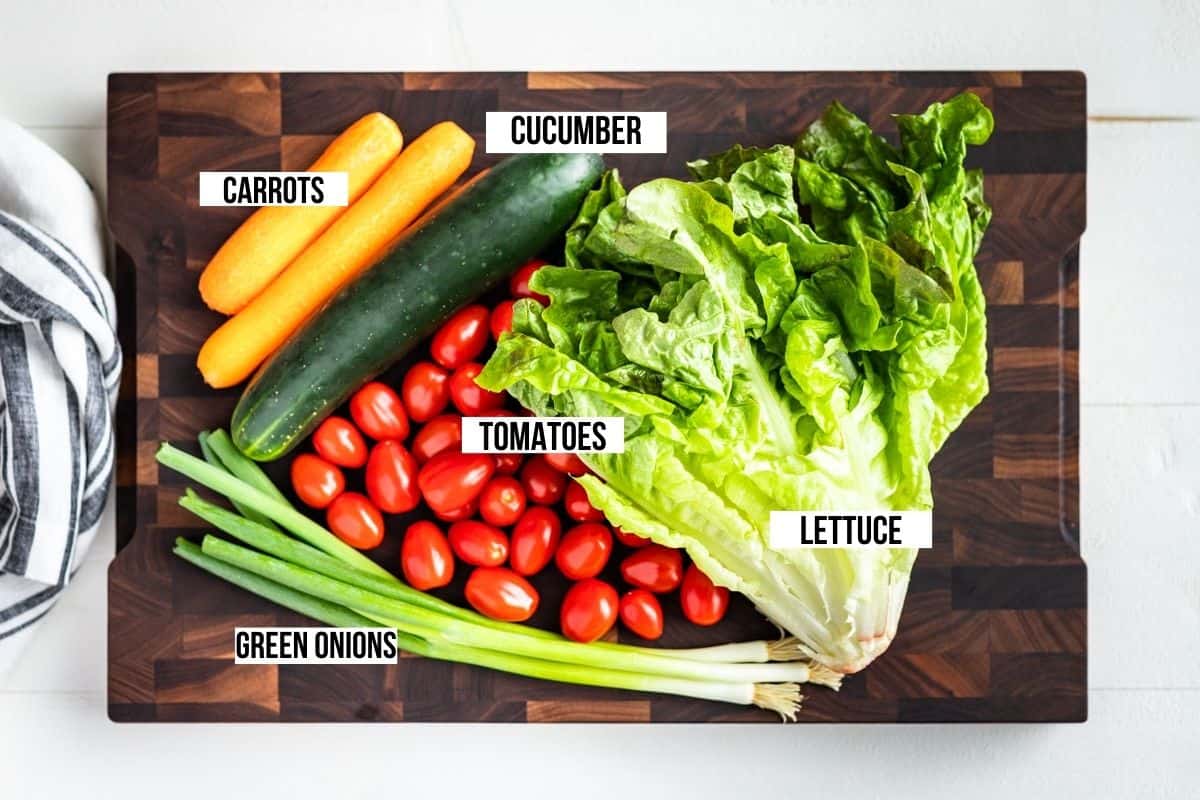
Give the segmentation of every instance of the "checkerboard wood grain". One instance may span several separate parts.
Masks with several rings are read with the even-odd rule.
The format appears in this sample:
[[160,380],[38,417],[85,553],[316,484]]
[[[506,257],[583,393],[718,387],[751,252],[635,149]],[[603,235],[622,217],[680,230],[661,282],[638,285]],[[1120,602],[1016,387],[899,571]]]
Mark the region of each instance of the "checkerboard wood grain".
[[[918,557],[898,637],[887,653],[837,692],[809,689],[801,721],[1082,720],[1086,715],[1086,579],[1079,553],[1078,472],[1078,241],[1085,224],[1086,99],[1082,74],[1052,72],[826,73],[420,73],[386,74],[123,74],[110,77],[108,117],[109,219],[116,241],[123,344],[128,355],[120,414],[119,545],[109,587],[109,709],[116,720],[241,721],[771,721],[770,713],[720,704],[551,683],[408,656],[389,666],[234,666],[229,648],[235,625],[304,625],[304,620],[210,577],[169,555],[176,535],[199,536],[203,528],[175,505],[183,483],[152,460],[159,440],[191,447],[198,431],[225,424],[238,394],[206,389],[194,367],[194,354],[220,318],[202,306],[196,290],[197,273],[250,210],[197,207],[199,170],[303,169],[345,125],[377,109],[394,117],[410,139],[437,120],[454,119],[480,141],[473,169],[496,161],[482,152],[484,112],[497,109],[667,110],[670,154],[609,157],[629,185],[659,175],[683,176],[683,162],[739,143],[790,141],[834,98],[885,130],[891,113],[913,112],[965,89],[975,90],[995,112],[996,133],[969,161],[987,170],[986,195],[996,214],[977,263],[988,301],[991,392],[934,461],[935,546]],[[774,629],[738,600],[721,626],[705,631],[680,622],[676,603],[668,600],[665,646],[686,646],[771,635]],[[539,575],[545,608],[536,621],[550,626],[564,585]],[[397,545],[393,535],[378,557],[395,568]]]

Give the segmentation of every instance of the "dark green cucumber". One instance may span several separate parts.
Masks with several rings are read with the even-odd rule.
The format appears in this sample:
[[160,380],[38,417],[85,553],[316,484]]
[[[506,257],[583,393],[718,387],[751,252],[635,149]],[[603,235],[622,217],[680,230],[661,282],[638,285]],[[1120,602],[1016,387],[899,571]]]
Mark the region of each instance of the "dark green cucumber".
[[254,460],[269,461],[284,455],[362,384],[410,352],[457,310],[546,248],[572,221],[587,191],[595,184],[604,167],[598,155],[570,154],[515,155],[501,162],[409,231],[384,259],[342,289],[320,313],[307,322],[268,360],[246,388],[232,416],[231,431],[236,447]]

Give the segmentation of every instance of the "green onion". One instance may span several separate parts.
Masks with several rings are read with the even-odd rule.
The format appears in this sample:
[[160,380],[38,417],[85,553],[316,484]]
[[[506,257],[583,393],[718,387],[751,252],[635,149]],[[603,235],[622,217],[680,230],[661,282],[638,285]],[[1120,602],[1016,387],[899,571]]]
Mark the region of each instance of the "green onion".
[[[444,614],[456,620],[516,635],[567,642],[555,634],[537,628],[495,621],[399,583],[386,581],[357,571],[307,545],[230,512],[204,500],[189,490],[180,501],[180,505],[216,527],[248,545],[292,564],[383,597],[407,603],[432,612]],[[706,663],[736,663],[731,659],[737,655],[755,655],[770,648],[759,642],[743,643],[684,651],[688,653],[718,651],[727,658],[725,662],[715,658],[681,658],[676,650],[644,648],[627,645],[599,642],[588,645],[589,649],[598,648],[628,655],[651,655],[658,659],[669,658]],[[829,679],[817,665],[794,664],[784,669],[776,666],[780,680],[827,683]],[[755,674],[755,680],[772,680]]]
[[[234,502],[240,503],[270,518],[299,538],[330,555],[363,571],[394,580],[394,576],[369,558],[348,545],[274,494],[257,489],[221,468],[209,464],[164,442],[155,456],[160,463],[200,483]],[[215,445],[212,436],[209,443]]]
[[[182,539],[174,552],[199,567],[306,616],[341,627],[385,625],[397,629],[402,649],[422,656],[482,666],[523,675],[569,683],[672,694],[745,704],[752,703],[793,719],[800,702],[799,682],[819,682],[836,687],[840,677],[817,665],[794,663],[805,656],[795,640],[749,642],[679,650],[648,648],[610,642],[576,643],[537,628],[495,621],[412,588],[293,507],[259,466],[237,451],[223,430],[201,436],[201,448],[209,464],[164,443],[157,460],[231,500],[240,515],[203,500],[190,489],[179,502],[193,513],[262,553],[208,535],[200,548]],[[271,522],[275,522],[302,541],[293,540]]]
[[212,449],[227,471],[260,491],[273,497],[283,503],[290,505],[286,497],[257,463],[239,451],[225,430],[219,429],[211,432],[207,438]]
[[[359,571],[313,547],[204,500],[189,489],[179,501],[180,506],[246,544],[284,560],[307,568],[326,576],[413,605],[468,621],[482,620],[486,618],[429,594],[412,588],[394,578],[390,580]],[[555,635],[539,629],[513,625],[513,627],[551,637]]]
[[[389,598],[396,599],[468,622],[518,635],[565,642],[559,635],[533,627],[495,621],[410,587],[385,570],[368,574],[347,563],[294,540],[271,528],[266,529],[200,498],[190,491],[180,501],[181,505],[220,529],[251,546],[318,573]],[[589,643],[590,648],[628,654],[642,653],[658,658],[666,657],[704,663],[757,663],[800,660],[804,657],[794,639],[786,638],[773,642],[759,641],[735,643],[706,647],[677,649],[645,648],[624,644],[605,642]],[[295,511],[256,464],[237,451],[223,431],[218,431],[207,437],[214,450],[231,461],[242,460],[242,473],[265,483],[283,506]],[[840,687],[841,675],[818,664],[797,665],[784,673],[784,680],[798,680],[821,684],[836,689]],[[327,538],[338,540],[329,532],[312,522]],[[205,484],[221,493],[221,487]]]
[[203,553],[201,547],[180,536],[175,542],[174,552],[191,563],[233,584],[291,610],[334,627],[370,627],[375,625],[370,619],[336,604],[305,594],[241,569]]
[[808,665],[800,662],[736,664],[697,661],[670,657],[667,652],[635,647],[617,651],[557,638],[532,637],[494,626],[459,620],[342,582],[289,562],[262,554],[209,535],[203,541],[201,550],[215,558],[299,591],[345,606],[371,618],[385,620],[406,631],[422,636],[436,635],[457,644],[560,662],[688,679],[751,683],[766,682],[808,682],[811,676]]
[[[724,682],[683,680],[546,661],[480,649],[442,641],[432,641],[397,630],[398,646],[402,649],[425,657],[479,666],[540,679],[583,685],[677,695],[740,704],[753,704],[776,712],[786,719],[794,719],[801,700],[798,686],[785,684],[750,685]],[[191,563],[248,591],[297,612],[335,627],[374,627],[377,622],[341,606],[297,591],[207,555],[192,542],[178,538],[173,552]]]
[[[198,443],[205,461],[214,466],[222,468],[229,472],[229,468],[221,459],[212,445],[210,438],[213,434],[206,431],[198,434]],[[278,530],[277,526],[267,517],[239,502],[231,502],[235,509],[246,518],[267,527]],[[275,486],[271,483],[273,490]]]
[[546,661],[493,651],[467,647],[451,643],[430,644],[428,657],[467,663],[535,678],[573,684],[675,695],[745,705],[754,705],[777,713],[787,720],[794,720],[803,698],[796,683],[745,683],[682,679],[593,667],[581,664]]

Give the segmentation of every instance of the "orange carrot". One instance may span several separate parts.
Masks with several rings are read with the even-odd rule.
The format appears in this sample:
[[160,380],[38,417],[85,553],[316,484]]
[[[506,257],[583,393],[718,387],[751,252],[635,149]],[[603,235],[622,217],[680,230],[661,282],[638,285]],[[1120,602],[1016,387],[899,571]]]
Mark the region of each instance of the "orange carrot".
[[[200,294],[209,308],[227,314],[238,313],[344,212],[347,207],[329,206],[263,207],[249,217],[225,242],[206,267],[199,281]],[[401,150],[403,138],[395,122],[382,113],[371,113],[359,119],[334,140],[310,167],[308,171],[348,172],[349,203],[353,204],[381,174]]]
[[241,312],[227,321],[203,344],[196,363],[207,383],[216,388],[230,387],[244,380],[312,314],[320,309],[340,288],[378,260],[394,240],[435,199],[454,184],[471,163],[475,141],[453,122],[437,123],[408,146],[365,193]]

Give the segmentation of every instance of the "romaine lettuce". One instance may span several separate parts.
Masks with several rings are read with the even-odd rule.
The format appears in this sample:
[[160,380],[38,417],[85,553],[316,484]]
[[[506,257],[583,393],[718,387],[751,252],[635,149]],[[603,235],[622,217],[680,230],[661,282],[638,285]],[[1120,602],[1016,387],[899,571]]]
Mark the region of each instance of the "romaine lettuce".
[[516,304],[513,331],[505,335],[477,381],[490,390],[506,389],[539,415],[622,416],[627,420],[625,453],[583,456],[594,474],[580,478],[592,501],[616,525],[687,553],[713,581],[747,596],[769,618],[800,639],[815,660],[847,673],[860,669],[886,648],[894,636],[916,550],[773,550],[767,536],[770,510],[928,509],[932,506],[929,463],[944,440],[987,392],[984,300],[972,261],[990,217],[979,173],[963,168],[967,146],[984,143],[992,130],[991,114],[975,95],[964,94],[915,116],[899,116],[900,146],[895,148],[836,103],[791,146],[740,148],[689,165],[696,181],[654,180],[626,191],[613,171],[587,199],[566,238],[565,266],[540,269],[531,286],[551,299],[546,309],[530,299]]

